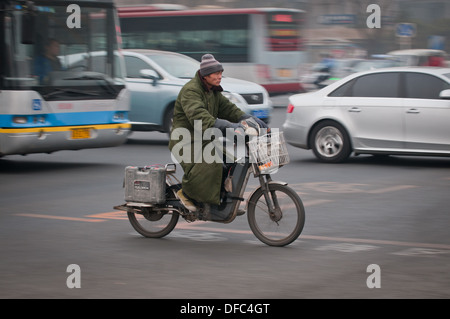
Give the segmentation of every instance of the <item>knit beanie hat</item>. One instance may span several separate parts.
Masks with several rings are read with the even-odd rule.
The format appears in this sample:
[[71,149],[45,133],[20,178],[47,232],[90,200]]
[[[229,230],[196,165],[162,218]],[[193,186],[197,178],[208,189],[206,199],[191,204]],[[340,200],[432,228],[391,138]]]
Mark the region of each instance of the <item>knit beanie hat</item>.
[[202,56],[202,58],[200,66],[200,72],[201,76],[206,76],[213,73],[224,70],[221,64],[216,60],[212,54],[206,54]]

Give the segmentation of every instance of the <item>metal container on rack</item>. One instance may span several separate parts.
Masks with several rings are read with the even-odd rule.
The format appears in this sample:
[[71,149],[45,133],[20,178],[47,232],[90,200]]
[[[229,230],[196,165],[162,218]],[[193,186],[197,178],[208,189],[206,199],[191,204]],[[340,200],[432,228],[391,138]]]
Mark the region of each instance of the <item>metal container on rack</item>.
[[166,168],[161,165],[153,165],[144,167],[130,166],[125,167],[125,201],[132,202],[154,204],[160,204],[165,202],[166,184]]

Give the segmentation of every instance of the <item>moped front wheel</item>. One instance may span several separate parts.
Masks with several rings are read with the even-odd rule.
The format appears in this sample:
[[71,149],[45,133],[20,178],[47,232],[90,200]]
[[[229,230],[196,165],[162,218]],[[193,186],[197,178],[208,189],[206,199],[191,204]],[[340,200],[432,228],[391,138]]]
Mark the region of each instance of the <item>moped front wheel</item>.
[[[152,238],[160,238],[165,236],[169,234],[175,227],[179,219],[179,215],[177,212],[160,210],[153,208],[143,208],[140,213],[131,212],[127,212],[129,220],[133,228],[140,234],[145,237]],[[174,190],[168,187],[166,191],[166,198],[175,198]]]
[[248,207],[248,219],[249,225],[254,235],[262,242],[270,246],[285,246],[291,243],[297,239],[301,233],[303,229],[305,221],[305,212],[303,204],[300,198],[296,192],[288,186],[280,184],[269,184],[269,189],[268,196],[274,207],[274,211],[270,211],[266,200],[262,188],[256,190],[249,200]]

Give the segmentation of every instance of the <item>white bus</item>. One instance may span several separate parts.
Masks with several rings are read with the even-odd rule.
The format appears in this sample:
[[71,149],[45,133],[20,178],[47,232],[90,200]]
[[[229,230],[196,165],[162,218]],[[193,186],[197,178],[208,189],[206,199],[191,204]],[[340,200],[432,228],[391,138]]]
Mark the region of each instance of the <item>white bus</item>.
[[224,65],[225,70],[224,75],[254,82],[264,86],[270,94],[291,93],[303,92],[300,82],[300,67],[306,57],[303,46],[302,29],[302,22],[304,18],[304,12],[300,10],[275,8],[233,9],[169,10],[162,10],[158,7],[146,6],[127,6],[118,8],[124,48],[137,49],[157,49],[182,53],[200,61],[202,54],[211,53]]
[[[60,150],[73,150],[116,146],[125,142],[130,126],[128,119],[129,101],[129,94],[125,86],[123,58],[119,52],[120,40],[117,11],[112,1],[61,0],[57,1],[45,0],[24,1],[18,0],[1,0],[0,9],[0,156],[19,154],[40,153],[49,153]],[[89,57],[94,50],[104,52],[104,58],[94,66],[89,64]],[[68,63],[74,56],[82,57],[86,64],[82,67]]]

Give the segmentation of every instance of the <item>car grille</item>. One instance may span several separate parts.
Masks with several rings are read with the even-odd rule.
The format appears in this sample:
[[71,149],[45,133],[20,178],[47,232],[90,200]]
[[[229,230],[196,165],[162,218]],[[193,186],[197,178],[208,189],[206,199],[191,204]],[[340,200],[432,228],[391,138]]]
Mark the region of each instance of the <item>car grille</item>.
[[255,93],[253,94],[241,94],[246,101],[249,105],[258,104],[263,104],[264,100],[263,95],[262,93]]

